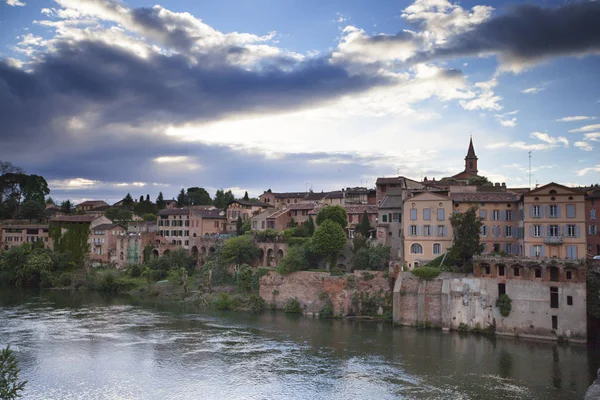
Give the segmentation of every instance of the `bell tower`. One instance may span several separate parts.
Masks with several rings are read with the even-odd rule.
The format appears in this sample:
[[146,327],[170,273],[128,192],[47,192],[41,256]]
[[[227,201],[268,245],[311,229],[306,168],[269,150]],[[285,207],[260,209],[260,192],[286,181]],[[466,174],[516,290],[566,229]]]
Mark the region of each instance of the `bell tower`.
[[468,150],[467,154],[465,158],[465,171],[470,173],[477,174],[478,170],[477,165],[478,157],[476,156],[472,140],[472,136],[471,136]]

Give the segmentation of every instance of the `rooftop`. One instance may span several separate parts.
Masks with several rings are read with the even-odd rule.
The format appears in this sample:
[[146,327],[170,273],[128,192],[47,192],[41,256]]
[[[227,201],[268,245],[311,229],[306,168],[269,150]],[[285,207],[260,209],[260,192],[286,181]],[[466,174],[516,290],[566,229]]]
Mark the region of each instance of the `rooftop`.
[[229,204],[236,203],[246,206],[268,207],[274,207],[273,205],[266,203],[258,201],[235,200],[234,200],[229,203]]
[[380,205],[379,208],[384,209],[394,209],[401,208],[403,207],[403,203],[402,196],[397,195],[399,196],[387,196],[382,200]]
[[97,215],[88,214],[84,215],[70,215],[58,216],[51,219],[51,222],[73,222],[90,223],[98,218],[101,218]]
[[159,216],[180,215],[188,215],[190,211],[189,208],[174,208],[172,209],[165,209],[159,210],[158,214]]
[[120,227],[124,229],[126,228],[123,225],[114,223],[109,223],[111,224],[101,224],[94,227],[93,229],[98,231],[102,231],[109,230],[113,229],[117,227]]
[[450,196],[453,202],[458,203],[487,203],[491,202],[496,203],[505,203],[516,202],[520,200],[521,195],[517,193],[506,191],[508,192],[487,192],[455,193],[451,193]]

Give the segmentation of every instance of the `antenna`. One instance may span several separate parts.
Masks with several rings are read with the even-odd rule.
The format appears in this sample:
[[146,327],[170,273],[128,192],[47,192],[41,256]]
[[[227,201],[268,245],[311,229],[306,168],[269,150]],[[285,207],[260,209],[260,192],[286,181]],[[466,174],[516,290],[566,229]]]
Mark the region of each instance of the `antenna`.
[[531,151],[529,151],[529,169],[528,176],[529,174],[529,188],[531,191],[531,156]]

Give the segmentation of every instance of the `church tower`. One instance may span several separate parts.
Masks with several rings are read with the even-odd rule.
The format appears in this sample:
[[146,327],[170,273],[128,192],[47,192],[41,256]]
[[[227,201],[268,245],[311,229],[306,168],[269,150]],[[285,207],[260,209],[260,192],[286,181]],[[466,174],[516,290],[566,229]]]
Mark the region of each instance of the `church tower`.
[[471,137],[469,146],[467,154],[465,158],[465,172],[474,173],[472,174],[477,174],[478,171],[477,166],[478,157],[476,156],[472,140],[472,137]]

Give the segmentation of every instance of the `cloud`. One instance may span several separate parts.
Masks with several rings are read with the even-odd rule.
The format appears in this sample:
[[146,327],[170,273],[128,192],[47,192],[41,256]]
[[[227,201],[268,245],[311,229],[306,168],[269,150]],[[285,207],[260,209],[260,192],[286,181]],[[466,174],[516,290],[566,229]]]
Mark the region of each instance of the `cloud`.
[[6,0],[6,4],[10,6],[18,6],[22,7],[26,6],[26,3],[18,0]]
[[498,103],[502,100],[502,97],[494,94],[493,89],[498,83],[495,78],[488,81],[475,83],[475,90],[477,90],[477,94],[475,98],[471,100],[460,100],[459,103],[464,109],[472,111],[475,110],[500,110],[504,107]]
[[584,168],[580,170],[576,171],[578,177],[579,176],[584,176],[591,172],[595,172],[600,173],[600,164],[597,165],[592,167],[590,167]]
[[516,127],[517,123],[517,121],[516,117],[510,118],[511,119],[506,119],[507,115],[508,116],[516,115],[519,111],[520,110],[517,110],[509,112],[502,114],[496,114],[495,116],[497,120],[502,126],[507,127]]
[[547,143],[553,146],[556,146],[562,143],[564,147],[568,147],[569,145],[569,141],[564,137],[557,137],[557,138],[549,136],[547,133],[541,132],[533,132],[530,136],[537,139]]
[[596,141],[600,141],[600,132],[594,132],[590,133],[586,133],[584,134],[584,138],[585,140]]
[[490,149],[507,148],[512,148],[524,150],[547,150],[560,147],[561,143],[565,148],[569,147],[569,142],[567,138],[561,136],[557,137],[553,137],[543,132],[531,132],[530,137],[539,140],[544,143],[537,143],[529,144],[522,141],[493,143],[485,146]]
[[580,128],[574,129],[569,130],[570,133],[587,132],[591,131],[598,130],[600,129],[600,124],[596,124],[594,125],[588,125]]
[[574,147],[577,147],[581,149],[579,150],[586,151],[591,151],[593,150],[593,146],[591,146],[588,142],[582,141],[577,141],[573,143]]
[[544,88],[532,87],[530,88],[528,88],[521,91],[521,93],[528,94],[536,94],[544,90]]
[[572,122],[579,121],[592,120],[596,119],[596,117],[586,116],[571,116],[569,117],[565,117],[557,119],[554,121],[561,122]]

